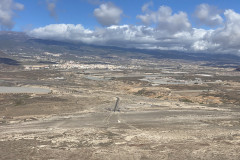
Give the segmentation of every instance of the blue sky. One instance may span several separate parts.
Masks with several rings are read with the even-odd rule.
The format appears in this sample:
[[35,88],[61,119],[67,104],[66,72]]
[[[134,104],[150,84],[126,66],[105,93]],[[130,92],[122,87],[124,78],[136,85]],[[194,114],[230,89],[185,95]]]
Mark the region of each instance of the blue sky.
[[229,0],[227,1],[213,0],[121,0],[0,0],[0,26],[2,30],[22,31],[33,37],[44,39],[49,39],[65,41],[75,41],[89,44],[115,46],[134,48],[171,50],[179,50],[194,53],[228,53],[240,55],[240,15],[239,0]]
[[[97,26],[101,26],[96,20],[93,14],[94,9],[98,7],[101,1],[99,1],[94,4],[93,2],[86,0],[56,0],[56,13],[59,19],[56,19],[50,16],[46,6],[46,0],[17,0],[15,1],[24,5],[24,10],[17,12],[17,16],[14,18],[15,24],[13,30],[17,31],[21,31],[27,28],[34,28],[44,26],[50,24],[60,23],[81,24],[87,28],[92,29]],[[192,19],[192,15],[197,5],[205,3],[211,5],[217,6],[218,8],[223,10],[228,9],[232,9],[236,11],[236,12],[240,12],[240,2],[237,0],[219,1],[221,0],[152,0],[153,4],[151,7],[152,10],[157,10],[159,6],[165,5],[171,7],[174,13],[181,11],[185,11],[188,15],[189,19],[194,26],[199,27],[194,23],[196,22]],[[124,14],[121,19],[120,24],[130,24],[134,25],[139,23],[140,25],[141,21],[135,17],[142,12],[141,9],[142,6],[151,1],[147,0],[111,0],[110,2],[114,3],[118,7],[123,10]],[[108,0],[103,2],[109,2]]]

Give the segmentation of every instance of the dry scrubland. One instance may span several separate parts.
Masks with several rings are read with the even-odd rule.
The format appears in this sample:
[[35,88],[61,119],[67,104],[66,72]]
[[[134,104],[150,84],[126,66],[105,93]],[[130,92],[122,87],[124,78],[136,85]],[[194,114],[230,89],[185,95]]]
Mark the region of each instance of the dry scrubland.
[[[200,63],[194,63],[186,61],[161,60],[147,61],[142,60],[131,65],[142,66],[130,69],[99,69],[95,68],[89,69],[48,69],[26,70],[22,67],[11,67],[8,71],[6,68],[0,72],[0,86],[18,86],[47,88],[51,90],[51,94],[0,94],[0,159],[105,159],[131,159],[135,160],[160,159],[207,159],[211,160],[240,159],[240,73],[231,68],[222,68],[205,66]],[[120,98],[117,111],[113,112],[117,96]]]

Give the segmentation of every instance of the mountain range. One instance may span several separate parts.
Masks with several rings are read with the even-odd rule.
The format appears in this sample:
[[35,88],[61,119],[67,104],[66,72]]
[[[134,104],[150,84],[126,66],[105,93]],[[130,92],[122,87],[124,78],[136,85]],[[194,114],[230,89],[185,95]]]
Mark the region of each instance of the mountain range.
[[0,34],[0,51],[2,51],[0,54],[0,64],[19,65],[19,62],[10,56],[12,52],[13,53],[17,53],[24,52],[30,54],[38,54],[44,52],[50,52],[63,54],[68,54],[68,53],[81,55],[86,56],[93,55],[103,57],[107,57],[114,54],[119,56],[123,56],[129,58],[136,58],[140,59],[145,58],[170,59],[192,61],[207,61],[206,65],[212,66],[225,67],[230,67],[237,68],[240,64],[240,57],[231,53],[227,54],[222,54],[200,53],[192,53],[182,52],[170,50],[151,50],[143,49],[127,48],[123,48],[112,46],[102,46],[83,44],[85,43],[68,42],[52,40],[38,39],[29,36],[25,33],[21,32],[1,31]]

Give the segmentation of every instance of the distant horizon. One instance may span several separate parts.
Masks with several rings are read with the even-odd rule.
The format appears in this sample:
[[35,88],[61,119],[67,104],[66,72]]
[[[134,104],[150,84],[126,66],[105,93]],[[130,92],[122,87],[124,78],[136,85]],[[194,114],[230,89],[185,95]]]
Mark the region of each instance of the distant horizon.
[[152,50],[152,54],[156,54],[158,52],[172,52],[177,53],[175,52],[187,54],[189,55],[194,54],[198,55],[197,54],[205,55],[205,56],[209,54],[212,55],[222,55],[235,56],[240,57],[240,54],[230,53],[224,53],[222,52],[218,53],[202,52],[184,51],[175,50],[163,49],[139,48],[130,47],[122,46],[109,45],[105,44],[101,45],[95,44],[88,44],[83,42],[77,41],[62,40],[58,39],[51,39],[39,38],[33,37],[26,32],[22,31],[0,31],[0,36],[2,32],[3,33],[12,33],[23,34],[26,36],[27,36],[33,40],[39,40],[52,42],[56,42],[70,44],[76,45],[80,44],[81,45],[85,45],[95,47],[112,48],[123,50],[132,51],[143,51],[143,53],[147,52],[151,53]]
[[[60,47],[68,47],[68,45],[72,46],[72,45],[78,48],[85,47],[90,47],[97,49],[112,50],[129,53],[139,53],[147,55],[151,55],[155,57],[159,57],[172,59],[181,59],[198,61],[207,60],[215,62],[213,61],[231,61],[231,63],[235,64],[235,61],[239,61],[240,57],[240,55],[232,53],[213,53],[205,52],[207,53],[201,52],[202,53],[186,51],[170,50],[151,49],[133,48],[122,46],[107,45],[87,44],[82,42],[74,41],[67,41],[55,39],[44,39],[32,37],[27,35],[27,33],[19,31],[0,31],[0,40],[4,40],[6,37],[8,41],[8,43],[12,41],[14,45],[16,43],[15,38],[17,39],[21,39],[20,43],[17,42],[17,46],[26,46],[24,45],[29,43],[30,45],[32,41],[35,44],[44,44],[52,46]],[[52,52],[55,53],[59,53],[57,52]]]

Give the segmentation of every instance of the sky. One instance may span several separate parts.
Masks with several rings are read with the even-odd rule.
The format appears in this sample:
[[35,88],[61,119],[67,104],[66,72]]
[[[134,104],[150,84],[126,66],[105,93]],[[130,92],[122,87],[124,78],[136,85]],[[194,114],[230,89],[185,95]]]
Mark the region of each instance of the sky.
[[81,42],[89,44],[114,46],[147,49],[174,50],[196,53],[227,53],[240,55],[240,4],[239,0],[230,0],[226,1],[214,0],[105,0],[11,0],[0,0],[0,29],[25,32],[30,36],[43,39],[48,39],[66,41],[72,41]]

